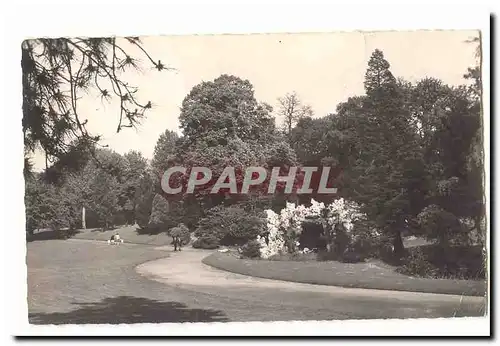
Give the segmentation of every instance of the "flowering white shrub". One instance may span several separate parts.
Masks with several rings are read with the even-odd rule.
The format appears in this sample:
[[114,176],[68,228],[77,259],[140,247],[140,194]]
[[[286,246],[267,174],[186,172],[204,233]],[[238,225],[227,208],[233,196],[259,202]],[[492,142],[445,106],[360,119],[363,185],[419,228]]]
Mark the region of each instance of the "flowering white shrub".
[[258,237],[257,239],[261,245],[261,257],[266,258],[283,252],[287,250],[287,239],[297,247],[300,245],[297,240],[302,230],[302,224],[306,218],[318,218],[323,220],[324,224],[331,236],[335,236],[335,226],[339,224],[343,225],[349,238],[353,241],[357,241],[357,235],[352,233],[354,222],[365,218],[365,215],[359,211],[361,207],[357,204],[340,198],[326,206],[323,202],[318,202],[312,199],[310,208],[303,205],[296,206],[294,203],[287,203],[286,207],[278,214],[270,210],[266,210],[267,216],[267,229],[268,233],[267,242],[265,237]]
[[358,234],[353,234],[352,229],[353,231],[354,223],[355,221],[362,220],[366,218],[364,214],[360,212],[360,207],[357,203],[353,202],[341,198],[336,200],[327,206],[326,216],[326,220],[331,229],[334,230],[335,229],[335,225],[339,224],[343,225],[346,233],[353,242],[357,241]]
[[284,234],[280,230],[280,216],[271,210],[266,210],[267,218],[267,231],[268,229],[267,243],[265,238],[257,235],[257,241],[260,243],[261,247],[260,249],[261,257],[266,259],[276,254],[279,254],[285,247],[285,241]]

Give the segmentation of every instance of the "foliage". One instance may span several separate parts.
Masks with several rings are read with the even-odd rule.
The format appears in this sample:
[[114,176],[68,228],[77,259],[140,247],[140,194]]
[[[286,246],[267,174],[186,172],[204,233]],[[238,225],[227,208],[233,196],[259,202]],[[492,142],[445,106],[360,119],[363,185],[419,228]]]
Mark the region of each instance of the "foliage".
[[58,185],[64,184],[65,178],[70,174],[79,172],[88,164],[89,160],[93,159],[92,154],[96,150],[95,146],[84,139],[80,138],[70,143],[70,148],[58,157],[51,166],[47,167],[43,173],[44,179],[46,182]]
[[81,208],[84,207],[88,210],[90,215],[94,215],[99,226],[109,227],[117,222],[121,223],[125,222],[123,213],[126,209],[129,202],[124,185],[126,166],[126,162],[122,156],[112,151],[99,149],[95,151],[95,159],[88,160],[84,167],[76,171],[66,171],[60,184],[67,203],[74,209],[81,213]]
[[153,200],[152,205],[152,209],[148,224],[148,228],[152,229],[156,229],[160,231],[165,230],[165,226],[169,221],[169,204],[167,200],[160,194],[155,194]]
[[457,217],[452,213],[447,211],[436,205],[432,204],[424,208],[417,218],[420,228],[428,239],[438,239],[440,246],[447,247],[451,238],[460,238],[461,233],[465,233],[466,229]]
[[241,252],[242,256],[246,258],[259,258],[260,256],[260,248],[261,244],[256,240],[251,240],[241,247]]
[[265,231],[265,218],[259,213],[255,214],[251,214],[239,207],[229,207],[219,206],[209,210],[206,216],[200,220],[195,231],[195,235],[200,238],[209,235],[215,237],[221,245],[240,245],[244,244],[250,240],[254,240],[259,235]]
[[74,226],[75,221],[75,216],[71,207],[68,203],[66,196],[57,187],[47,183],[37,176],[25,181],[25,200],[26,222],[26,232],[31,235],[35,229],[45,228],[49,228],[57,231],[63,228]]
[[184,144],[189,146],[202,142],[208,147],[227,144],[230,139],[238,138],[244,141],[254,140],[261,141],[273,136],[274,128],[274,119],[269,115],[270,105],[260,104],[255,100],[253,87],[248,80],[243,80],[237,77],[228,75],[222,75],[212,82],[204,82],[195,86],[183,101],[179,119],[184,136]]
[[[401,231],[406,231],[417,223],[417,216],[427,206],[434,204],[471,224],[468,232],[476,232],[484,222],[484,216],[480,117],[480,76],[475,69],[470,69],[466,77],[474,82],[469,86],[450,87],[433,78],[425,78],[414,84],[395,78],[389,70],[390,66],[380,50],[375,50],[370,59],[365,77],[365,95],[352,97],[337,106],[337,113],[316,119],[303,118],[292,131],[291,144],[296,151],[299,159],[304,165],[318,166],[326,162],[335,168],[335,185],[339,190],[339,196],[358,202],[362,206],[362,210],[387,239],[391,239],[395,250],[400,257],[403,253]],[[332,200],[313,195],[301,196],[304,204],[311,197],[329,204]],[[429,232],[438,238],[439,232]]]
[[182,223],[180,223],[175,227],[170,229],[169,234],[173,237],[178,237],[180,238],[183,245],[187,245],[190,241],[191,238],[189,229]]
[[144,48],[138,37],[116,38],[79,38],[45,38],[26,40],[22,45],[23,123],[23,129],[25,145],[32,152],[37,146],[41,147],[48,157],[59,157],[70,150],[72,140],[81,139],[86,143],[96,143],[101,137],[89,133],[87,129],[87,120],[79,113],[78,100],[86,93],[96,90],[103,101],[119,100],[119,117],[117,131],[137,124],[151,106],[151,101],[142,104],[137,97],[138,88],[131,85],[120,77],[120,72],[139,68],[139,59],[134,56],[134,50],[140,52],[159,72],[167,67],[160,61],[154,61]]
[[139,179],[138,186],[135,191],[135,216],[137,224],[142,228],[146,227],[148,225],[152,210],[153,206],[154,192],[154,185],[152,176],[151,172],[147,172]]
[[[148,180],[149,176],[147,160],[143,157],[141,153],[136,151],[130,151],[124,155],[125,166],[123,173],[123,178],[120,184],[120,189],[123,191],[122,196],[124,206],[123,207],[127,223],[134,224],[137,222],[137,210],[139,202],[143,202],[148,197],[143,195],[148,193],[146,183],[144,182]],[[146,188],[146,191],[141,191],[140,188]]]
[[313,114],[312,108],[308,105],[304,105],[298,96],[296,92],[288,93],[285,96],[278,98],[279,107],[278,111],[278,115],[282,118],[284,131],[287,136],[291,136],[292,129],[300,119],[307,117],[312,118]]
[[295,253],[301,245],[299,241],[304,230],[303,223],[312,224],[311,219],[318,227],[316,234],[325,241],[328,252],[334,252],[341,255],[348,246],[355,246],[380,236],[376,228],[362,229],[359,225],[357,229],[355,225],[367,219],[360,211],[360,207],[355,203],[340,198],[328,205],[312,200],[309,207],[302,205],[296,206],[290,202],[278,215],[271,210],[266,210],[267,216],[267,232],[264,236],[260,236],[256,239],[261,243],[261,258],[267,258],[284,252]]
[[219,242],[217,238],[215,236],[211,235],[205,235],[195,240],[192,245],[194,247],[192,248],[211,249],[215,249],[219,247]]
[[413,216],[412,194],[420,179],[420,169],[423,165],[423,160],[416,133],[412,130],[409,113],[404,106],[403,97],[396,80],[389,69],[390,65],[385,59],[381,51],[375,50],[370,59],[365,77],[365,88],[367,96],[361,103],[361,109],[357,118],[355,127],[357,160],[354,168],[351,172],[351,186],[355,186],[353,196],[354,200],[363,205],[363,210],[371,220],[375,221],[379,229],[394,239],[394,252],[401,257],[404,249],[400,232],[404,226],[407,219]]
[[114,216],[120,209],[118,202],[119,199],[118,194],[119,184],[116,178],[109,173],[101,172],[90,172],[90,179],[88,183],[88,188],[91,192],[86,200],[86,203],[89,209],[96,213],[99,221],[103,222],[105,229],[107,229],[113,225]]
[[442,278],[476,280],[484,280],[486,276],[486,269],[484,249],[480,246],[453,246],[449,248],[444,253],[439,245],[429,245],[427,246],[417,247],[408,249],[408,253],[403,260],[403,263],[397,270],[403,274],[422,277],[435,278]]
[[188,203],[202,203],[206,209],[222,204],[235,204],[267,193],[267,186],[265,182],[251,189],[249,194],[237,194],[227,188],[219,190],[219,194],[210,194],[212,187],[226,167],[234,167],[238,192],[241,187],[246,168],[256,166],[268,169],[271,165],[281,167],[284,174],[290,166],[297,163],[295,154],[276,130],[275,121],[271,114],[272,108],[268,105],[260,103],[255,99],[253,87],[249,81],[234,76],[222,75],[213,81],[196,85],[186,97],[183,102],[179,119],[184,136],[177,141],[175,159],[170,163],[188,168],[186,174],[171,177],[171,186],[181,186],[185,190],[192,167],[208,167],[212,173],[212,179],[206,184],[196,187],[194,192],[195,202],[187,196],[183,196]]
[[[159,182],[164,173],[170,166],[176,151],[176,144],[179,138],[176,132],[167,129],[164,133],[162,133],[158,139],[154,149],[153,158],[151,163],[153,174],[154,172],[155,181]],[[159,185],[160,184],[156,184],[158,189]]]
[[411,275],[421,277],[432,277],[436,276],[437,272],[436,268],[429,262],[422,249],[418,248],[417,250],[413,251],[406,257],[404,262],[398,271],[402,273],[407,275]]

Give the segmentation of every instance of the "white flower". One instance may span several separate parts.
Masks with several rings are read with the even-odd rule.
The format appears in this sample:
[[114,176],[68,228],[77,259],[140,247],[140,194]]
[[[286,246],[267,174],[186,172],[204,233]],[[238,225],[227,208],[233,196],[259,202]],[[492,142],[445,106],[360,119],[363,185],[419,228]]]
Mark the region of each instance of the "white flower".
[[[327,206],[312,199],[310,208],[303,205],[296,205],[292,203],[287,203],[285,208],[281,209],[279,215],[271,210],[266,210],[267,220],[268,243],[264,237],[256,237],[261,245],[261,258],[267,258],[286,250],[285,236],[289,237],[293,235],[298,238],[302,230],[302,224],[307,217],[323,217],[323,212],[326,208],[327,213],[324,220],[328,226],[333,227],[338,224],[342,224],[352,241],[357,239],[358,235],[353,235],[354,222],[366,217],[360,211],[360,207],[358,204],[339,198]],[[373,236],[377,236],[381,233],[374,229]],[[295,245],[300,246],[298,239],[294,239]],[[310,251],[308,248],[303,251]]]

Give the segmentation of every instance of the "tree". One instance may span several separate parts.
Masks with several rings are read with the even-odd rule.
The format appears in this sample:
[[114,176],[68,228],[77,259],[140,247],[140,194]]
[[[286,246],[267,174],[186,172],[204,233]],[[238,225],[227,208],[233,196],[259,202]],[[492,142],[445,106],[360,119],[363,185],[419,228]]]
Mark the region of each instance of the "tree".
[[208,147],[227,144],[229,140],[236,138],[246,141],[256,140],[260,142],[272,139],[275,135],[275,122],[270,113],[273,109],[268,105],[256,101],[252,84],[247,80],[243,80],[237,77],[228,75],[222,75],[211,82],[203,82],[195,86],[186,97],[183,102],[179,119],[181,128],[184,136],[181,143],[184,148],[195,145],[203,145],[201,141]]
[[57,185],[63,184],[64,180],[69,174],[77,172],[84,168],[88,161],[95,158],[95,147],[92,143],[88,143],[85,139],[77,139],[70,144],[68,151],[60,155],[53,164],[45,169],[43,175],[45,180],[49,183]]
[[272,108],[268,105],[258,102],[255,98],[252,83],[234,76],[223,75],[210,82],[203,82],[195,86],[184,100],[181,110],[180,119],[183,136],[177,141],[175,159],[168,164],[186,167],[186,174],[179,174],[171,177],[171,186],[180,186],[185,193],[192,167],[208,167],[212,173],[212,180],[201,186],[196,187],[193,194],[173,195],[166,196],[171,201],[181,198],[184,210],[194,210],[187,215],[192,219],[183,221],[190,225],[195,224],[198,219],[203,216],[204,211],[220,204],[230,205],[250,201],[255,204],[264,195],[263,188],[268,186],[264,183],[254,188],[247,194],[234,193],[228,189],[220,189],[217,194],[211,194],[212,187],[226,167],[234,167],[237,184],[237,191],[240,191],[246,168],[252,166],[266,167],[278,166],[283,168],[282,175],[291,166],[296,165],[296,158],[293,151],[276,129],[274,118],[271,114]]
[[152,105],[151,101],[140,102],[137,96],[138,88],[121,79],[120,72],[139,68],[139,58],[134,57],[134,51],[139,52],[159,71],[168,69],[160,60],[156,61],[149,55],[138,37],[114,38],[88,38],[79,37],[75,38],[58,38],[54,39],[44,38],[23,41],[22,50],[23,122],[24,143],[30,152],[39,147],[45,152],[48,159],[60,157],[70,149],[74,140],[82,140],[86,143],[97,143],[101,137],[89,133],[87,129],[87,120],[83,120],[78,107],[78,101],[84,93],[96,91],[104,102],[116,99],[119,103],[119,115],[117,132],[126,127],[131,127],[136,125]]
[[449,221],[453,216],[455,221],[447,223],[451,227],[423,227],[426,235],[438,239],[440,244],[445,246],[444,241],[463,239],[464,231],[470,226],[463,228],[459,221],[474,225],[468,231],[479,228],[481,217],[481,211],[483,207],[482,196],[481,162],[474,159],[476,153],[480,153],[481,148],[477,146],[477,133],[481,134],[480,113],[480,105],[475,96],[477,82],[473,83],[470,87],[465,86],[451,87],[434,78],[425,78],[414,85],[406,84],[407,103],[406,107],[410,113],[414,130],[419,136],[420,145],[423,153],[425,171],[422,177],[423,182],[421,191],[423,195],[420,205],[421,212],[417,221],[421,225],[423,220],[430,219],[426,216],[431,214],[430,220],[434,220],[437,216]]
[[298,96],[296,92],[288,93],[285,96],[278,98],[279,107],[278,114],[282,119],[285,133],[289,138],[293,130],[292,129],[299,120],[305,117],[312,117],[313,113],[312,108],[308,105],[304,105]]
[[167,200],[160,194],[155,194],[152,203],[152,208],[151,215],[149,220],[148,227],[152,229],[162,230],[166,231],[165,226],[169,220],[168,214],[169,210],[169,204]]
[[171,164],[172,159],[176,152],[176,145],[179,138],[176,132],[167,129],[165,132],[160,135],[154,149],[153,158],[151,163],[152,169],[159,181],[166,170]]
[[152,210],[153,206],[153,199],[155,194],[154,185],[154,181],[150,169],[146,174],[141,177],[139,184],[135,192],[135,198],[136,202],[135,211],[135,216],[137,224],[142,228],[145,228],[148,224]]
[[95,151],[96,160],[89,160],[82,170],[74,172],[70,172],[65,175],[62,190],[65,197],[73,208],[81,212],[81,208],[85,208],[96,215],[98,224],[108,228],[117,222],[122,223],[117,218],[127,206],[128,201],[127,190],[125,183],[126,160],[119,154],[110,150],[99,149]]
[[65,197],[58,188],[45,182],[40,175],[36,174],[33,177],[25,180],[25,203],[26,225],[26,232],[32,236],[35,229],[48,228],[58,231],[62,228],[69,227],[73,221],[71,218],[71,213],[66,202]]
[[88,208],[95,212],[100,222],[102,222],[104,229],[109,229],[114,223],[114,218],[121,209],[119,205],[119,199],[118,194],[119,184],[116,178],[112,175],[106,172],[100,172],[94,171],[90,173],[89,189],[91,192],[90,197],[86,202]]
[[136,213],[137,207],[142,196],[143,192],[140,193],[141,183],[145,178],[149,178],[149,173],[147,170],[147,161],[140,152],[134,151],[130,151],[124,155],[125,164],[124,179],[121,185],[121,189],[123,190],[126,201],[124,204],[125,217],[128,223],[133,224],[137,223],[137,217]]
[[396,80],[389,69],[390,65],[384,58],[383,53],[379,50],[375,50],[370,58],[365,76],[365,84],[366,97],[362,101],[361,111],[356,118],[356,162],[351,173],[351,185],[355,199],[359,203],[363,205],[362,211],[366,213],[370,219],[375,220],[379,228],[393,239],[394,251],[397,256],[402,256],[404,248],[400,231],[405,228],[407,219],[413,217],[413,195],[421,181],[421,173],[423,165],[420,148],[417,137],[411,126],[410,117],[404,106],[404,99]]

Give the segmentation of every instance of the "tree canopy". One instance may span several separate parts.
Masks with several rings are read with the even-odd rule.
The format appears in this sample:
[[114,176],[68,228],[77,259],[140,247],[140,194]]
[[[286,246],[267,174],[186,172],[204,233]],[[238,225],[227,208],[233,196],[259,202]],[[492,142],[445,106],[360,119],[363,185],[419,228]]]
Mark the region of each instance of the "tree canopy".
[[25,40],[22,45],[23,119],[22,123],[26,150],[31,153],[37,148],[42,149],[50,160],[58,158],[70,151],[74,143],[97,143],[100,139],[100,135],[91,133],[87,130],[88,114],[82,114],[78,105],[81,98],[87,93],[97,92],[101,100],[108,102],[114,99],[119,104],[117,124],[117,132],[126,127],[135,126],[152,106],[152,100],[140,101],[137,96],[138,87],[130,84],[120,74],[131,69],[139,69],[141,56],[158,71],[168,69],[163,62],[154,60],[144,47],[139,37],[114,38],[90,38],[78,37],[76,38],[45,38]]

